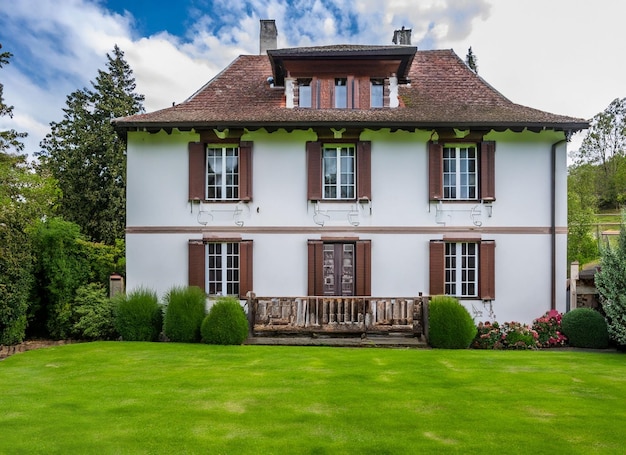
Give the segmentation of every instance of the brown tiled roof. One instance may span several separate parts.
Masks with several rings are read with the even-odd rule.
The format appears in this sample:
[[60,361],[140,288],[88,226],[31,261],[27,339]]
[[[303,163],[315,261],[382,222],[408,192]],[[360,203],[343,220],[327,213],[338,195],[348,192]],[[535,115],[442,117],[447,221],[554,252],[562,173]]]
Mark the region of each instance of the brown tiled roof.
[[[156,129],[165,128],[231,128],[242,127],[253,128],[266,127],[270,129],[324,126],[407,128],[468,127],[502,130],[509,128],[516,130],[527,128],[536,130],[544,128],[571,131],[587,128],[589,123],[584,119],[552,114],[513,103],[471,71],[452,50],[416,51],[409,72],[410,85],[399,85],[400,108],[357,109],[325,109],[285,108],[284,88],[270,86],[267,79],[273,75],[269,57],[265,55],[242,55],[183,103],[163,110],[116,119],[112,122],[119,131],[138,128]],[[305,48],[306,52],[362,52],[377,46],[329,46],[314,48]],[[379,46],[380,51],[391,46]]]

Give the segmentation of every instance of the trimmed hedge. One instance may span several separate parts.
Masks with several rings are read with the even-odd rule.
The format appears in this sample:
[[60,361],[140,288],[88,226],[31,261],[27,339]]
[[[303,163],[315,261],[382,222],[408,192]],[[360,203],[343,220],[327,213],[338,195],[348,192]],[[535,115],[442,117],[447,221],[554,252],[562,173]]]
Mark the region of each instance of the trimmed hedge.
[[464,349],[468,348],[476,335],[477,329],[471,316],[465,307],[459,303],[457,299],[453,297],[440,295],[432,297],[429,304],[429,344],[435,348],[458,349]]
[[607,348],[609,340],[607,324],[605,319],[599,312],[589,308],[577,308],[563,315],[561,322],[562,330],[569,340],[569,345],[575,347],[600,349]]
[[248,336],[248,321],[245,313],[238,300],[232,297],[220,297],[212,307],[202,323],[201,329],[203,341],[208,344],[231,345],[240,345],[245,341]]
[[144,288],[139,288],[126,295],[120,294],[114,298],[116,308],[115,327],[124,341],[157,341],[161,331],[163,319],[162,310],[158,303],[158,299],[155,292]]
[[191,287],[174,287],[166,294],[165,299],[167,307],[165,312],[164,329],[164,334],[170,341],[177,342],[196,342],[200,341],[200,328],[206,313],[206,295],[204,291],[198,287],[193,286]]

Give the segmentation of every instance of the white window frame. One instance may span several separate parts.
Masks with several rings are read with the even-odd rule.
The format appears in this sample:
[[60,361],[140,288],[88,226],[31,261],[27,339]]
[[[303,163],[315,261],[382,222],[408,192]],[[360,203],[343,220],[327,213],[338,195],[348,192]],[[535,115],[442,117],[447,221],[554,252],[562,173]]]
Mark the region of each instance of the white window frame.
[[334,108],[348,108],[348,97],[347,78],[335,78],[334,103]]
[[478,160],[478,149],[476,144],[446,144],[443,148],[443,200],[475,200],[479,199],[478,184],[479,177]]
[[[322,189],[322,196],[324,200],[354,200],[356,197],[356,181],[357,177],[356,148],[356,144],[324,144],[322,151],[322,172],[323,176]],[[330,173],[329,172],[327,159],[333,160],[335,167],[334,172]],[[331,179],[334,175],[334,181]]]
[[218,295],[239,296],[240,282],[240,265],[241,259],[239,242],[210,242],[205,245],[205,253],[207,261],[207,265],[205,283],[205,288],[210,295]]
[[370,79],[370,108],[380,108],[384,107],[384,79]]
[[[220,145],[208,144],[206,150],[206,157],[205,161],[206,165],[205,174],[206,178],[205,191],[205,200],[239,200],[239,167],[240,163],[239,146],[236,144],[218,144]],[[229,158],[236,157],[235,165],[229,167]],[[211,176],[215,178],[216,183],[211,183]]]
[[445,242],[445,261],[444,259],[445,274],[444,286],[445,294],[460,297],[478,297],[479,287],[479,243],[475,242]]
[[298,106],[304,108],[312,108],[312,83],[313,83],[311,79],[305,79],[303,80],[298,80]]

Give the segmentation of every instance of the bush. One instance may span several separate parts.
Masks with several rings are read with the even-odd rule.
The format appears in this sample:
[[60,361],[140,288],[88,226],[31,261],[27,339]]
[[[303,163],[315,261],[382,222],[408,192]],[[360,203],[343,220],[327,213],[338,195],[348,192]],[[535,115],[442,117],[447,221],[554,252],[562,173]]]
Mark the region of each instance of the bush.
[[563,315],[562,320],[562,327],[564,334],[568,337],[570,346],[585,348],[594,348],[599,349],[608,347],[608,332],[606,320],[599,312],[589,308],[577,308]]
[[492,323],[487,321],[485,322],[480,322],[477,327],[477,332],[475,337],[471,344],[471,347],[477,349],[504,349],[504,346],[502,342],[502,332],[499,324],[496,320]]
[[245,313],[238,300],[232,297],[220,297],[212,307],[202,323],[201,331],[204,342],[211,344],[230,345],[239,345],[243,343],[248,336],[248,321]]
[[164,329],[165,336],[171,341],[178,342],[196,342],[200,341],[200,328],[206,313],[206,296],[204,291],[198,287],[193,286],[191,287],[174,287],[167,294],[165,298],[167,307],[165,312]]
[[115,328],[115,321],[114,304],[112,300],[107,297],[107,293],[104,287],[98,283],[93,283],[78,288],[76,297],[73,304],[76,321],[73,327],[73,334],[79,338],[91,340],[103,339],[105,340],[117,338],[117,332]]
[[567,345],[567,338],[563,335],[561,326],[562,314],[555,310],[550,310],[541,317],[534,320],[532,328],[538,333],[538,342],[540,347],[547,348],[562,346]]
[[460,349],[464,349],[469,347],[477,332],[477,329],[467,309],[460,304],[456,298],[445,296],[435,296],[431,298],[429,306],[429,342],[431,346],[437,348]]
[[156,341],[161,331],[163,319],[161,306],[159,306],[156,293],[147,289],[140,288],[127,295],[120,294],[113,299],[115,303],[115,326],[122,339],[126,341]]
[[530,327],[528,325],[517,322],[511,322],[507,323],[504,323],[502,327],[503,335],[503,344],[505,349],[532,349],[538,347],[538,334]]
[[538,336],[537,332],[527,325],[517,322],[507,322],[501,325],[497,321],[492,323],[488,322],[478,324],[477,333],[471,345],[473,348],[480,349],[533,349],[538,347]]

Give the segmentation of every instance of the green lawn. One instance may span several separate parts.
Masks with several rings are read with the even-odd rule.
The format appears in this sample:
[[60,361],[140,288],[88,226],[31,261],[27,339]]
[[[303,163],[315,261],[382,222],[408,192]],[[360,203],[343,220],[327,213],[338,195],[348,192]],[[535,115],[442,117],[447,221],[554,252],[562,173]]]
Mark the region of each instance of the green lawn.
[[626,452],[626,358],[623,354],[571,351],[500,351],[238,346],[223,347],[196,344],[99,342],[52,347],[15,355],[0,363],[0,454],[302,454],[344,453],[367,454],[440,453],[557,454],[622,453]]

